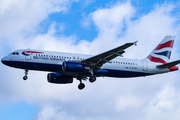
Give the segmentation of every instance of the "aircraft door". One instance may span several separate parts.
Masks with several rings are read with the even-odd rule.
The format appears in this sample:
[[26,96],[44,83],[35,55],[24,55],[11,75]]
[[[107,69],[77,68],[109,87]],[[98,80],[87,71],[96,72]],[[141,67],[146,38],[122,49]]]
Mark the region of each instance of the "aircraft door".
[[146,61],[142,61],[143,66],[142,69],[144,71],[148,71],[148,62]]
[[31,52],[29,48],[26,52],[25,50],[25,59],[27,60],[31,60]]

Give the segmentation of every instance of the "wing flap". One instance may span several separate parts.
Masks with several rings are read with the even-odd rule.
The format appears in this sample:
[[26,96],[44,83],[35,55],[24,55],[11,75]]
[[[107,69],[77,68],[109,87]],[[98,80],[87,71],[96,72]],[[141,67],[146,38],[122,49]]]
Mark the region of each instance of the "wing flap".
[[86,59],[82,61],[81,62],[86,64],[93,68],[93,69],[96,73],[102,65],[110,61],[118,56],[122,56],[123,52],[124,54],[125,52],[124,50],[129,47],[137,43],[137,41],[133,43],[127,43],[123,45],[108,51],[94,56]]

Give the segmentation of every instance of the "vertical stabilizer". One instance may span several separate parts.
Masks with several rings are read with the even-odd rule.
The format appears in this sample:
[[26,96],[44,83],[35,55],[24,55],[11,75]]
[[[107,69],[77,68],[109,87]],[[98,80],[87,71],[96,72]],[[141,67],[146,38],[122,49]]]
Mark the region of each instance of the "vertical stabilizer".
[[175,38],[175,36],[166,36],[160,43],[151,53],[147,58],[152,62],[158,63],[162,63],[164,64],[168,62],[169,62],[173,46]]

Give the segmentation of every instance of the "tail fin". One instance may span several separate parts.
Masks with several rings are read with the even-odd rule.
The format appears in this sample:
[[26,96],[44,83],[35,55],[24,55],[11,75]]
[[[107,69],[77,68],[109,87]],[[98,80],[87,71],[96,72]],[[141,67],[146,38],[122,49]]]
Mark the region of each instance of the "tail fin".
[[147,58],[152,62],[161,63],[165,64],[166,63],[170,60],[170,58],[174,42],[175,38],[175,36],[166,36],[160,43],[151,53]]

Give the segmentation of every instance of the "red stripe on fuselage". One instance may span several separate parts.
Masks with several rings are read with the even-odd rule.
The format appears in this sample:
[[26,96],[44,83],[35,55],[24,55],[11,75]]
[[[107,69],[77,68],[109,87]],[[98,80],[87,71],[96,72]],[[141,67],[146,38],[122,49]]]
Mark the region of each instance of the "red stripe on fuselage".
[[23,53],[43,53],[43,52],[31,51],[23,51]]
[[161,63],[165,64],[166,63],[163,59],[151,56],[150,54],[147,58],[151,61],[153,62],[160,63]]
[[174,40],[171,40],[165,43],[161,44],[159,44],[155,49],[155,50],[159,50],[163,48],[169,47],[172,48],[174,43]]

